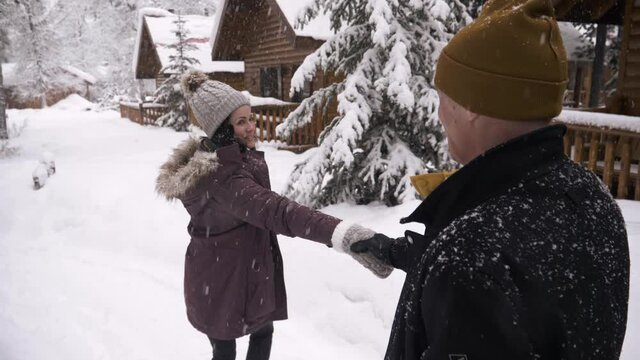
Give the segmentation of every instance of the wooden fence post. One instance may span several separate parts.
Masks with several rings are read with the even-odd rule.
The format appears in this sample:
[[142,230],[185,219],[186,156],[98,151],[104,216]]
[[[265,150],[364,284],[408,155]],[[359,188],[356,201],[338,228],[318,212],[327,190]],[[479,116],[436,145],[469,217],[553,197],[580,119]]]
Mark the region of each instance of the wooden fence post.
[[582,160],[583,146],[583,141],[582,132],[580,131],[575,131],[575,138],[574,145],[575,143],[574,152],[574,158],[573,160],[578,163],[581,164]]
[[260,111],[258,115],[259,115],[260,129],[260,141],[264,141],[264,125],[265,127],[264,120],[264,116],[262,111]]
[[608,188],[611,189],[613,184],[612,180],[614,173],[614,165],[615,157],[614,159],[615,148],[615,144],[612,140],[610,135],[605,138],[605,153],[603,173],[603,181]]
[[266,122],[266,136],[265,141],[270,141],[271,125],[270,112],[269,110],[265,110]]
[[597,160],[599,152],[599,146],[600,134],[594,130],[591,135],[590,145],[589,148],[588,169],[595,173],[596,171]]
[[617,198],[624,199],[627,197],[628,191],[628,187],[630,171],[630,165],[631,149],[628,137],[621,137],[620,142],[622,143],[621,152],[621,166],[619,175],[619,179],[617,193]]

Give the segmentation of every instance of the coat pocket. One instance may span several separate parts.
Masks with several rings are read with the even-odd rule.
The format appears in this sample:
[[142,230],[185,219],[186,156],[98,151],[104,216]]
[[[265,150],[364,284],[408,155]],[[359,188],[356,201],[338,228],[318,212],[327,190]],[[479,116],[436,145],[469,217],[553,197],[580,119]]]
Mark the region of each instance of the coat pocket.
[[201,326],[209,328],[224,329],[228,327],[235,327],[243,322],[244,314],[244,309],[246,305],[246,272],[241,262],[242,258],[240,251],[208,246],[197,246],[192,243],[188,249],[185,264],[185,298],[190,319]]
[[274,270],[273,260],[269,251],[253,258],[249,267],[247,276],[248,280],[246,309],[247,323],[250,328],[263,320],[267,316],[274,312],[276,308],[276,304]]

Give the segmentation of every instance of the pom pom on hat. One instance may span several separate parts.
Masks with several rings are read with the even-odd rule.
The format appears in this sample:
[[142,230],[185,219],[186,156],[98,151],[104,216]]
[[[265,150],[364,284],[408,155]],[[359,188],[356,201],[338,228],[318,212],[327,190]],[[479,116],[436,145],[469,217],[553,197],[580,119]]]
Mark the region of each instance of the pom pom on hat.
[[200,71],[196,70],[190,70],[184,74],[181,79],[181,88],[183,92],[186,96],[190,96],[199,88],[201,84],[210,79],[206,74]]

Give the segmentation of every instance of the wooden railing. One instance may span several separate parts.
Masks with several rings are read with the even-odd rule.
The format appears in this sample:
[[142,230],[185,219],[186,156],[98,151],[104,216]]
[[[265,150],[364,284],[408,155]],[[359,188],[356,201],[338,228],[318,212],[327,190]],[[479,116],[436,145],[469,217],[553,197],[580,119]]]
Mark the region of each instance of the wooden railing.
[[253,106],[252,111],[256,120],[256,134],[261,141],[267,141],[280,140],[276,134],[276,126],[284,122],[288,115],[297,108],[298,104],[291,104],[289,105],[273,105]]
[[154,124],[156,120],[167,112],[167,108],[165,105],[149,103],[130,103],[120,102],[120,109],[121,117],[130,119],[132,121],[142,125],[150,125]]
[[595,127],[571,124],[567,124],[568,131],[564,138],[564,153],[576,162],[583,165],[601,178],[604,183],[615,197],[621,199],[631,199],[640,200],[640,177],[639,173],[640,163],[640,133],[620,130],[605,129]]
[[282,123],[290,113],[296,109],[299,104],[292,104],[288,105],[277,105],[255,106],[251,108],[256,118],[256,131],[257,135],[261,141],[281,141],[287,144],[280,147],[295,151],[302,151],[318,145],[318,138],[320,134],[331,119],[331,114],[324,114],[320,111],[316,112],[311,122],[304,126],[294,130],[292,134],[286,138],[281,138],[276,135],[276,126]]
[[[256,119],[256,131],[257,135],[261,141],[280,141],[286,144],[279,147],[294,151],[299,152],[318,145],[318,137],[333,116],[333,112],[329,111],[326,115],[319,111],[314,114],[313,120],[308,124],[295,130],[291,135],[283,139],[277,136],[276,131],[276,126],[284,122],[288,115],[299,106],[295,103],[290,104],[253,106],[252,111]],[[165,114],[167,110],[166,106],[157,104],[145,103],[126,103],[122,102],[120,106],[121,117],[130,119],[132,121],[144,125],[150,125],[154,124],[156,119]]]

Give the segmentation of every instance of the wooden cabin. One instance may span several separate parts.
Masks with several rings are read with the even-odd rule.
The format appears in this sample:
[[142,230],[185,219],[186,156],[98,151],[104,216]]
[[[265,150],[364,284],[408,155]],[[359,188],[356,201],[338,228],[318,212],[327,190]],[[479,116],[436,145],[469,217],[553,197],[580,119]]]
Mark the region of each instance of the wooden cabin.
[[[616,95],[610,99],[607,99],[607,112],[631,115],[640,115],[640,107],[634,111],[628,107],[640,96],[640,60],[634,66],[634,56],[640,58],[640,50],[633,51],[634,36],[640,37],[640,2],[631,0],[553,0],[558,20],[565,21],[603,25],[614,25],[621,26],[623,39],[619,57],[619,70]],[[609,69],[600,68],[606,80]],[[592,67],[599,67],[603,65],[593,63]],[[635,85],[639,90],[634,94]],[[638,29],[633,30],[634,23]],[[631,66],[630,70],[625,67]]]
[[[135,77],[138,81],[139,91],[143,99],[147,96],[152,96],[155,91],[171,74],[166,67],[171,63],[170,56],[175,55],[175,50],[168,47],[178,41],[175,35],[177,15],[160,9],[143,9],[141,14],[134,54],[133,65]],[[208,74],[212,79],[224,82],[238,90],[244,90],[244,61],[211,61],[211,55],[210,40],[211,28],[216,18],[211,16],[191,15],[182,15],[184,26],[188,33],[187,42],[195,45],[196,49],[188,52],[188,56],[194,58],[200,62],[193,67]]]
[[324,43],[333,33],[330,29],[330,23],[327,15],[321,15],[302,29],[294,28],[296,16],[307,2],[298,0],[222,0],[218,9],[216,22],[213,30],[211,56],[214,61],[245,61],[244,86],[253,96],[270,97],[287,101],[298,102],[307,97],[316,89],[324,87],[332,82],[330,75],[319,75],[305,85],[304,90],[290,97],[291,78],[304,59]]
[[[622,3],[626,3],[624,7],[623,36],[620,54],[620,65],[617,92],[619,101],[611,103],[610,108],[611,112],[629,115],[640,116],[640,1],[635,0],[633,1],[629,0],[625,2],[621,1],[616,1],[611,11],[623,12]],[[604,3],[611,3],[611,1],[604,1]]]
[[598,175],[616,198],[640,200],[640,103],[640,28],[640,0],[554,0],[558,20],[605,25],[622,25],[622,42],[619,57],[620,65],[616,93],[608,99],[605,108],[575,111],[564,110],[557,120],[564,123],[569,128],[564,140],[566,154]]
[[[53,71],[49,78],[52,85],[46,94],[46,105],[50,106],[72,94],[77,94],[87,99],[91,99],[91,88],[97,81],[95,77],[73,66],[60,66]],[[3,85],[7,102],[7,108],[23,109],[28,108],[42,108],[42,98],[38,96],[33,96],[19,89],[29,85],[22,84],[23,79],[19,76],[18,65],[13,63],[7,63],[2,65],[3,79]]]

